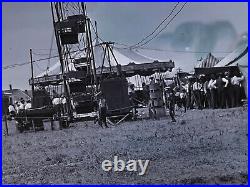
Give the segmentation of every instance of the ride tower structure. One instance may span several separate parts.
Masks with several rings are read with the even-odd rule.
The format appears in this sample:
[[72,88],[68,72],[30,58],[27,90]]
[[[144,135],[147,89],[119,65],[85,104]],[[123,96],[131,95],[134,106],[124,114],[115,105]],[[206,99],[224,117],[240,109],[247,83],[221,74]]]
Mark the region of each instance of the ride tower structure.
[[[59,56],[62,79],[63,83],[64,93],[66,97],[67,101],[67,111],[69,111],[69,115],[72,115],[72,110],[70,101],[72,100],[72,95],[78,92],[86,90],[86,87],[90,86],[93,94],[94,94],[96,87],[97,83],[95,63],[91,30],[90,24],[91,24],[90,18],[87,15],[86,8],[86,4],[82,2],[51,2],[51,10],[56,42],[57,47]],[[77,88],[84,87],[85,89],[80,89],[77,91],[76,87]]]

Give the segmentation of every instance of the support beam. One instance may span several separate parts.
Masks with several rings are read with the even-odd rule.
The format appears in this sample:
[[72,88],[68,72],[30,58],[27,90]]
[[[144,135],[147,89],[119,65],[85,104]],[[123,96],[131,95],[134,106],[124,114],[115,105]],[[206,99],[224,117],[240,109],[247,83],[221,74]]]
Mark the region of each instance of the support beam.
[[30,49],[30,54],[31,68],[31,76],[32,74],[31,81],[32,93],[32,97],[31,101],[32,107],[34,103],[34,77],[33,62],[32,49]]

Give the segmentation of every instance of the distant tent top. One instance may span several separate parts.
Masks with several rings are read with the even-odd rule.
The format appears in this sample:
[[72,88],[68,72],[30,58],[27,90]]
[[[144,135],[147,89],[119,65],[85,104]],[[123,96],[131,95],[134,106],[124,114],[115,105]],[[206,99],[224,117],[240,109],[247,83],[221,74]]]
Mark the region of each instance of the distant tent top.
[[[156,59],[153,59],[149,57],[147,57],[141,54],[134,50],[127,48],[129,49],[113,47],[113,52],[116,59],[120,65],[127,65],[131,63],[139,64],[146,63],[152,63],[159,60]],[[103,46],[100,44],[98,39],[96,39],[94,45],[94,51],[96,68],[101,67],[103,62],[104,53]],[[48,74],[53,74],[57,73],[57,74],[61,71],[60,68],[60,63],[59,61],[57,62],[47,70],[43,72],[36,76],[34,77],[41,77]],[[110,56],[111,60],[111,64],[112,66],[116,66],[116,64],[115,60],[111,54]],[[106,57],[104,64],[104,66],[107,66],[109,64]],[[68,68],[71,69],[71,67]]]
[[[244,67],[248,68],[248,43],[246,42],[242,42],[233,52],[229,54],[215,65],[214,66],[209,68],[201,67],[196,67],[195,69],[195,73],[198,74],[203,74],[201,73],[208,74],[221,72],[228,71],[235,72],[235,73],[239,72],[239,67],[241,72],[242,70],[243,72],[242,68]],[[246,72],[244,76],[248,76],[246,74]]]
[[215,67],[230,66],[228,65],[232,64],[244,56],[247,55],[248,51],[248,44],[249,43],[245,42],[243,43],[236,48],[233,52],[228,55],[217,64],[216,63]]
[[207,68],[214,67],[220,60],[214,56],[210,53],[209,53],[205,59],[196,65],[196,68]]
[[[124,49],[122,48],[113,47],[113,52],[115,57],[120,65],[126,65],[130,63],[140,64],[143,63],[151,63],[155,61],[157,59],[153,59],[145,56],[133,50],[125,48]],[[98,40],[96,40],[94,50],[96,67],[98,67],[102,66],[104,54],[103,46],[101,45],[100,44]],[[111,61],[111,65],[114,66],[116,65],[115,59],[110,54]],[[105,59],[104,65],[106,65],[108,64],[107,59]]]

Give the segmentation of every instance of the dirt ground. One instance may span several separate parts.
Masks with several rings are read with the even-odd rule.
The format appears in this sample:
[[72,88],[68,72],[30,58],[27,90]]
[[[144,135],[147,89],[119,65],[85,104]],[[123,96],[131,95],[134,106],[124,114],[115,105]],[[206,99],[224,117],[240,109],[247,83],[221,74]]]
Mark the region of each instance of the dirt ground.
[[[3,172],[2,179],[4,184],[99,184],[197,184],[201,183],[218,184],[246,184],[248,179],[248,120],[247,107],[221,110],[191,110],[184,114],[179,112],[176,123],[172,123],[168,117],[160,120],[145,120],[121,123],[117,126],[112,126],[111,128],[103,129],[92,122],[84,122],[72,124],[70,128],[57,131],[52,131],[28,132],[20,134],[14,133],[14,124],[9,124],[10,132],[10,136],[3,135]],[[114,161],[114,155],[126,161],[130,159],[141,159],[150,161],[147,171],[144,176],[139,176],[137,172],[130,172],[126,171],[120,172],[106,172],[102,170],[101,165],[102,161],[108,159]]]

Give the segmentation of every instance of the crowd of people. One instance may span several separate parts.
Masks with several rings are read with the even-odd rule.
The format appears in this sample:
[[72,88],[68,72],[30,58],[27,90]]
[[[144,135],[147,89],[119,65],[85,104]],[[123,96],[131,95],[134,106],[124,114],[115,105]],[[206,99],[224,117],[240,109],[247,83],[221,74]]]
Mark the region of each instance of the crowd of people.
[[55,94],[52,100],[52,104],[55,109],[57,116],[65,115],[67,112],[67,102],[66,97],[62,94],[60,97],[57,93],[56,96]]
[[169,110],[172,121],[175,121],[174,116],[176,108],[184,108],[185,113],[187,109],[201,109],[208,108],[215,109],[220,108],[222,109],[227,108],[238,107],[242,105],[242,99],[245,98],[243,85],[244,77],[242,74],[225,72],[221,73],[206,75],[193,76],[179,80],[175,79],[169,84],[166,80],[162,79],[156,79],[151,76],[149,84],[142,83],[142,90],[138,91],[139,90],[135,91],[134,85],[130,85],[128,89],[130,98],[131,97],[136,99],[132,99],[136,101],[140,100],[144,105],[148,105],[150,102],[150,92],[149,85],[152,84],[158,84],[162,92],[163,90],[163,99],[165,102],[165,104]]
[[180,84],[173,88],[175,92],[177,99],[177,104],[182,105],[186,108],[192,109],[196,108],[201,109],[206,108],[210,108],[214,109],[219,108],[223,109],[224,108],[239,107],[241,104],[241,100],[243,99],[244,95],[242,91],[243,90],[242,81],[244,80],[244,76],[241,74],[237,76],[237,74],[230,75],[229,71],[224,73],[222,73],[207,75],[202,75],[198,77],[186,80],[186,82],[180,82]]
[[15,102],[15,104],[14,105],[10,103],[8,107],[8,111],[10,116],[13,117],[17,114],[18,114],[22,111],[27,110],[31,108],[31,100],[27,100],[26,102],[23,98],[20,98],[20,100]]

